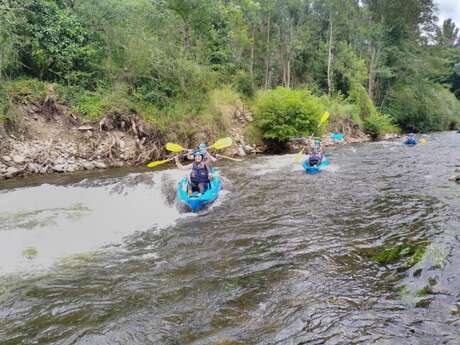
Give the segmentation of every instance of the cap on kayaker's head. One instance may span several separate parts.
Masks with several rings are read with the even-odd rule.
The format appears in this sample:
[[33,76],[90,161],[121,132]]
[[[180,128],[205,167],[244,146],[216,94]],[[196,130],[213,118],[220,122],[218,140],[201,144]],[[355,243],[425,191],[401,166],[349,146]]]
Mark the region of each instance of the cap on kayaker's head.
[[199,163],[203,160],[204,156],[203,152],[198,150],[193,152],[194,161],[198,163]]
[[408,136],[410,137],[414,137],[414,133],[409,133]]
[[199,143],[198,150],[203,151],[207,150],[208,146],[204,143],[201,143],[200,145]]

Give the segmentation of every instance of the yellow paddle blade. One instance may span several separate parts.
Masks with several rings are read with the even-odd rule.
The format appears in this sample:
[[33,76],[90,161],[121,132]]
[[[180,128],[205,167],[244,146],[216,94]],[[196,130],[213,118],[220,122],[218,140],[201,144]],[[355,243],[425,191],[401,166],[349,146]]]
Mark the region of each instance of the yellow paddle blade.
[[212,145],[208,148],[218,150],[226,148],[232,145],[232,140],[230,137],[226,137],[218,140]]
[[171,151],[169,152],[179,153],[186,150],[186,149],[181,146],[177,144],[171,143],[167,143],[166,146],[166,150]]
[[420,142],[422,144],[427,144],[428,143],[426,139],[421,139]]
[[295,155],[294,160],[296,163],[300,163],[302,155],[304,151],[304,148],[302,148],[302,150],[300,152]]
[[166,159],[168,160],[155,161],[148,164],[147,167],[152,168],[154,168],[158,166],[166,163],[172,160],[170,159]]
[[329,112],[324,112],[321,117],[320,119],[319,126],[320,126],[326,122],[328,121],[330,115]]

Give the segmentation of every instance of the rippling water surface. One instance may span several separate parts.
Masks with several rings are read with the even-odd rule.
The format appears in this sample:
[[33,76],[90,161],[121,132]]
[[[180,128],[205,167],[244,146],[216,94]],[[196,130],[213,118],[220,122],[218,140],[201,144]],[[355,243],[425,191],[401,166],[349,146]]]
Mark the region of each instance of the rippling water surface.
[[194,215],[180,211],[174,204],[175,186],[182,173],[175,170],[127,174],[123,176],[78,176],[62,180],[34,181],[32,185],[4,184],[0,194],[0,344],[213,344],[217,345],[272,344],[460,344],[460,186],[448,180],[460,163],[460,135],[453,133],[429,135],[427,144],[409,148],[395,141],[339,147],[328,154],[333,165],[318,175],[306,175],[290,155],[260,157],[240,163],[222,165],[220,174],[225,177],[224,192],[216,204],[202,214]]

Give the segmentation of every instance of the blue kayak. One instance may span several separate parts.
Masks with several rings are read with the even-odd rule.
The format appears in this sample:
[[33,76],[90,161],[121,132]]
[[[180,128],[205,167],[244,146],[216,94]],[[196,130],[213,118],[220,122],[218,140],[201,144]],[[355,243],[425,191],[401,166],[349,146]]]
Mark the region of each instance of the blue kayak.
[[407,145],[411,145],[412,146],[417,144],[417,141],[414,139],[409,139],[403,142],[403,143]]
[[308,163],[308,161],[306,161],[303,163],[303,167],[306,171],[306,172],[310,174],[314,174],[318,173],[324,168],[328,166],[329,166],[330,163],[326,157],[323,157],[323,158],[320,164],[312,166],[311,167]]
[[[196,212],[201,210],[209,204],[216,200],[220,191],[222,186],[222,182],[220,176],[214,176],[210,183],[210,185],[205,192],[201,194],[197,192],[193,192],[192,196],[189,196],[187,192],[188,179],[189,178],[185,177],[179,182],[177,192],[177,197],[180,202],[186,205],[190,208],[192,212]],[[211,172],[215,172],[214,168]]]
[[343,141],[344,139],[344,134],[340,133],[332,133],[331,135],[331,139],[335,141]]

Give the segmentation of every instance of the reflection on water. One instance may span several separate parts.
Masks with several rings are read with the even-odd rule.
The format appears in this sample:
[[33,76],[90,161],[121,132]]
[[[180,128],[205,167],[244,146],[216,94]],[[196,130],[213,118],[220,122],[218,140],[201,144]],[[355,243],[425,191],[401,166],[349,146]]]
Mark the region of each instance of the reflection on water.
[[2,190],[0,203],[0,343],[15,344],[239,344],[460,344],[460,236],[460,188],[447,180],[460,156],[460,136],[450,133],[429,136],[429,144],[409,148],[398,143],[378,143],[341,147],[327,154],[334,168],[313,176],[305,174],[291,155],[258,158],[237,164],[224,164],[222,174],[227,181],[223,194],[212,208],[197,216],[179,212],[175,205],[175,186],[183,173],[174,170],[151,173],[133,173],[123,176],[87,177],[55,185],[41,185]]

